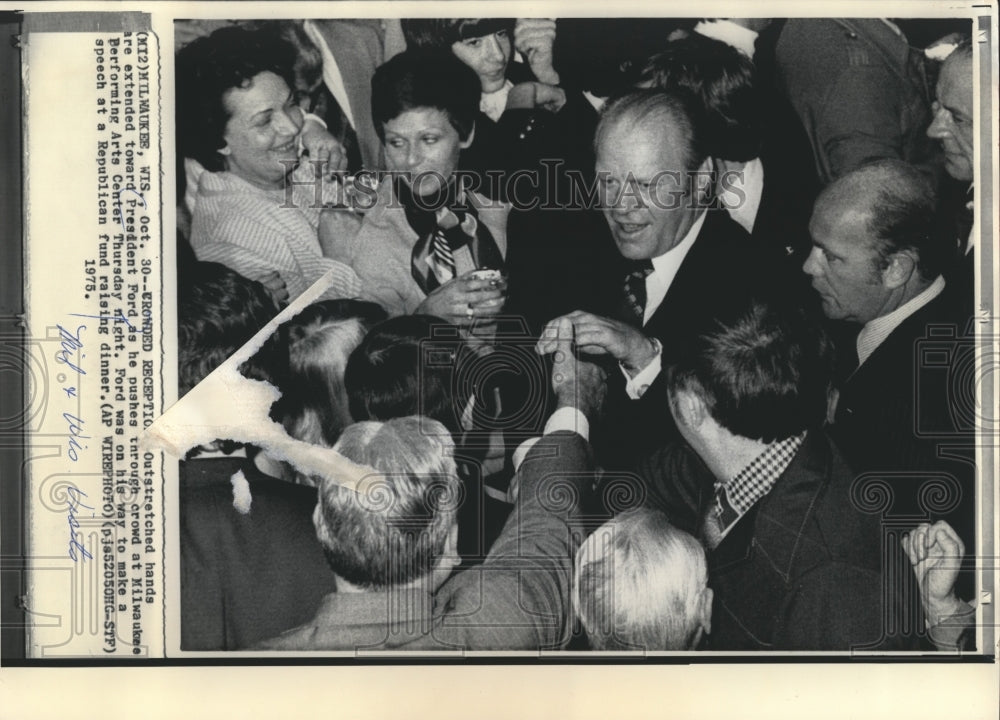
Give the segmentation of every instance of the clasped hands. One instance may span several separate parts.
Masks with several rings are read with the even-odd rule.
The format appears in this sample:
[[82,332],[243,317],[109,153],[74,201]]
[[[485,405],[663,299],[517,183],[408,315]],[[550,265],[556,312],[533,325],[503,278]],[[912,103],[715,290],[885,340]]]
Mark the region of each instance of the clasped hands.
[[561,324],[568,323],[572,326],[576,350],[582,355],[599,356],[609,356],[621,364],[627,373],[633,377],[650,364],[656,357],[659,352],[658,344],[634,327],[622,322],[581,311],[576,311],[551,321],[547,324],[536,347],[538,353],[544,355],[555,351],[554,339]]

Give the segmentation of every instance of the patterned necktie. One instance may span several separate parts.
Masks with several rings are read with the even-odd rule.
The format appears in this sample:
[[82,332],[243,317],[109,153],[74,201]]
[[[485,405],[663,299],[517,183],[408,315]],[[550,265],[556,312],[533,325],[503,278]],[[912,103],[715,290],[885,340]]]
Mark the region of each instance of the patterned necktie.
[[408,223],[418,236],[411,254],[411,274],[423,291],[428,294],[456,276],[455,252],[464,247],[468,248],[474,266],[478,269],[505,270],[504,258],[488,228],[478,221],[478,212],[453,181],[434,198],[423,196],[416,200],[409,186],[402,178],[396,178],[394,184],[396,195],[403,206]]
[[641,328],[644,323],[645,307],[647,298],[646,291],[646,277],[653,272],[653,266],[650,259],[632,261],[624,281],[623,290],[623,319],[630,324]]
[[714,499],[705,518],[704,529],[704,536],[706,544],[710,550],[714,550],[721,542],[724,531],[738,519],[739,515],[729,502],[724,485],[719,485],[716,490]]
[[443,284],[452,279],[455,275],[455,265],[453,253],[447,240],[441,231],[435,231],[432,242],[432,251],[436,267],[435,273],[439,282]]

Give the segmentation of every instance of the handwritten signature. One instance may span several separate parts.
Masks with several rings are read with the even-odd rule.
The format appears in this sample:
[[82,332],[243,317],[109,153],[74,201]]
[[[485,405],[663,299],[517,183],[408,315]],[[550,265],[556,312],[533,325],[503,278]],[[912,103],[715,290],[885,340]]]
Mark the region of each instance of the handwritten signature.
[[92,555],[80,541],[83,537],[83,533],[79,532],[80,524],[77,519],[77,515],[81,509],[95,510],[92,506],[86,504],[81,500],[88,495],[74,486],[70,486],[67,490],[67,519],[70,530],[70,536],[68,550],[69,557],[75,562],[81,559],[92,559]]
[[78,452],[90,446],[81,446],[77,440],[80,439],[91,439],[91,436],[82,434],[83,420],[67,412],[62,415],[68,426],[68,455],[73,462],[78,461]]
[[[74,333],[68,330],[61,325],[57,325],[60,334],[61,342],[61,349],[56,353],[55,360],[58,363],[65,364],[80,375],[86,375],[85,371],[75,363],[75,356],[77,352],[83,349],[83,343],[80,336],[82,331],[86,329],[85,325],[79,325]],[[81,360],[87,356],[80,355]]]

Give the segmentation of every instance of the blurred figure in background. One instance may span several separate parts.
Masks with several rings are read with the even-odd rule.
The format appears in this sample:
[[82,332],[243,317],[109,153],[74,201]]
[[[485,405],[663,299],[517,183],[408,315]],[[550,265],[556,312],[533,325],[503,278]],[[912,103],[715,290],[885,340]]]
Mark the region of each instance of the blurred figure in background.
[[939,152],[924,134],[931,117],[931,88],[928,83],[922,50],[912,47],[898,25],[886,18],[796,19],[785,21],[775,49],[779,83],[797,112],[810,139],[820,184],[825,185],[862,165],[878,159],[895,158],[924,167],[930,176],[936,176],[940,161]]

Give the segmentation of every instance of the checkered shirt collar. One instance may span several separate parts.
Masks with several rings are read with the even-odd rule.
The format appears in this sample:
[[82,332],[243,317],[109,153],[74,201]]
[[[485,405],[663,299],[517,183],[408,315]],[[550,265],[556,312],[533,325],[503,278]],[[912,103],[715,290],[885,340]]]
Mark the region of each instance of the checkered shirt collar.
[[806,433],[771,443],[766,449],[726,483],[716,483],[717,494],[724,492],[729,503],[739,516],[743,515],[759,500],[768,493],[791,462],[804,441]]

